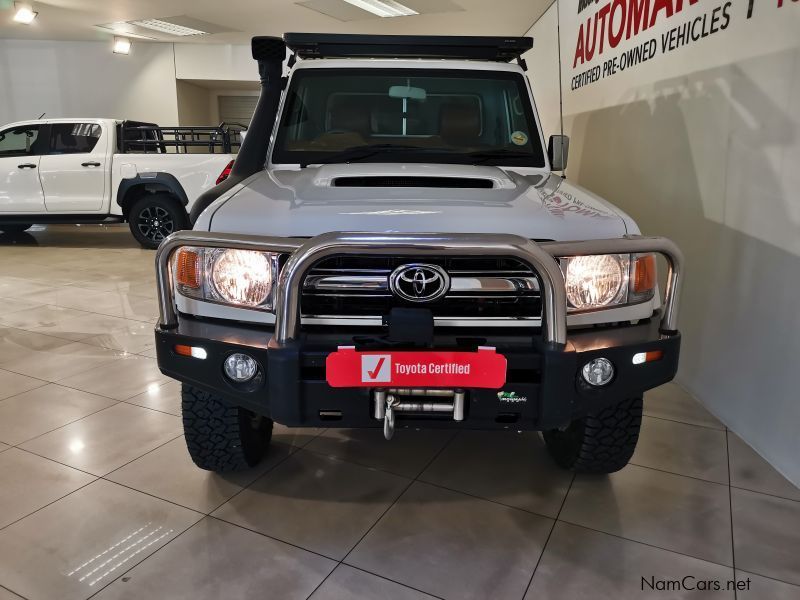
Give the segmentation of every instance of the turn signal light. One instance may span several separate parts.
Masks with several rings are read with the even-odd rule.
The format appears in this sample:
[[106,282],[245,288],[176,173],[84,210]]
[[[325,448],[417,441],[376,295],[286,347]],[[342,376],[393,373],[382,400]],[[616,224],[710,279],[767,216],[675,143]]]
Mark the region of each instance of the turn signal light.
[[178,249],[175,261],[175,277],[178,284],[185,287],[193,289],[199,289],[201,285],[200,265],[201,261],[200,254],[196,251],[185,248]]
[[207,359],[207,353],[205,349],[201,347],[194,347],[186,345],[175,345],[174,348],[175,353],[179,355],[201,359]]
[[633,357],[632,362],[637,365],[655,361],[661,360],[663,356],[663,351],[651,351],[647,352],[636,353]]
[[648,254],[636,257],[634,265],[632,287],[632,291],[637,294],[647,293],[651,291],[655,288],[656,278],[656,264],[655,255]]

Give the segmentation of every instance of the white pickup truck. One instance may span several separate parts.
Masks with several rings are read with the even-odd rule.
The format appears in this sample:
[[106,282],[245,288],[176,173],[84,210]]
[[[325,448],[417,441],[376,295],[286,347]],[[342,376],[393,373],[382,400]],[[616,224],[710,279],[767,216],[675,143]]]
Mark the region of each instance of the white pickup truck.
[[167,235],[190,226],[188,213],[197,197],[223,179],[234,158],[232,151],[238,144],[237,134],[224,127],[161,127],[147,123],[91,118],[37,120],[13,123],[0,128],[0,231],[8,233],[24,231],[35,223],[91,223],[127,221],[134,236],[144,247],[155,248]]
[[[267,452],[273,421],[287,426],[382,428],[387,440],[398,427],[540,430],[556,463],[573,471],[610,473],[625,466],[635,450],[641,422],[643,393],[674,378],[680,349],[677,315],[682,266],[681,252],[668,239],[642,236],[633,220],[616,207],[558,174],[566,165],[566,139],[554,135],[546,145],[521,56],[533,46],[530,38],[286,34],[284,38],[253,38],[263,86],[259,103],[229,179],[197,202],[194,230],[175,233],[162,243],[156,256],[161,317],[156,328],[157,357],[162,372],[183,382],[183,423],[188,449],[197,466],[220,472],[254,465]],[[654,255],[665,255],[669,268],[661,301]],[[290,77],[282,79],[287,46],[292,53]]]

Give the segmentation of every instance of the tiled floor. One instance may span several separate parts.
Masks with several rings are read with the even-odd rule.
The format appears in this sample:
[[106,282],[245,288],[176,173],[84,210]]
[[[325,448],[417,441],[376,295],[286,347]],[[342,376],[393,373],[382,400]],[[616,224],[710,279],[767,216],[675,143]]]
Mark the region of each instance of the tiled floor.
[[[676,385],[667,385],[647,395],[641,442],[631,466],[612,476],[575,477],[552,466],[538,434],[462,432],[399,431],[392,442],[384,442],[379,431],[291,430],[276,426],[271,457],[253,471],[222,477],[199,470],[190,463],[181,437],[179,386],[159,374],[153,355],[152,328],[156,315],[152,252],[136,248],[125,227],[52,227],[14,238],[0,235],[0,599],[235,599],[239,598],[388,599],[576,599],[679,598],[800,599],[800,492]],[[687,576],[697,585],[735,578],[750,590],[693,592],[662,589]]]

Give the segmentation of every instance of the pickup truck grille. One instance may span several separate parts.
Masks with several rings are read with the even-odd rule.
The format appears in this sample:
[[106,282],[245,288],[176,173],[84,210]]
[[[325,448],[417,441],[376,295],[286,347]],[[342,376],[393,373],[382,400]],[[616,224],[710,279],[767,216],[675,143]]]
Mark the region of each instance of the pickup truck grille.
[[[401,257],[366,256],[341,256],[322,260],[310,270],[304,282],[301,309],[302,317],[329,318],[382,318],[394,307],[430,308],[437,319],[488,320],[500,319],[504,321],[541,318],[541,303],[538,282],[533,272],[522,262],[514,258],[473,257]],[[443,268],[451,278],[451,288],[443,298],[429,303],[408,302],[394,295],[389,288],[389,278],[392,271],[405,264],[437,265]]]

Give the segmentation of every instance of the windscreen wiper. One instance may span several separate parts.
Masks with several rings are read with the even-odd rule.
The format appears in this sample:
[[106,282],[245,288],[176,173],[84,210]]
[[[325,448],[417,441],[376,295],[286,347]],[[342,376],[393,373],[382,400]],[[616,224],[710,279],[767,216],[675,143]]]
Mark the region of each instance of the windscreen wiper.
[[311,164],[331,164],[355,162],[361,161],[381,153],[387,152],[400,151],[415,151],[423,149],[416,146],[410,145],[386,144],[374,144],[370,145],[352,147],[335,153],[322,159],[310,161],[300,164],[303,168]]
[[512,151],[478,151],[463,154],[463,156],[468,157],[474,160],[473,164],[481,164],[493,159],[498,160],[510,158],[531,158],[532,154],[526,152]]

